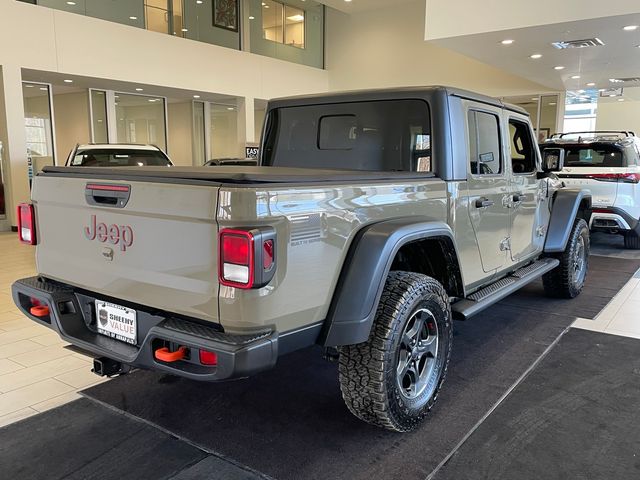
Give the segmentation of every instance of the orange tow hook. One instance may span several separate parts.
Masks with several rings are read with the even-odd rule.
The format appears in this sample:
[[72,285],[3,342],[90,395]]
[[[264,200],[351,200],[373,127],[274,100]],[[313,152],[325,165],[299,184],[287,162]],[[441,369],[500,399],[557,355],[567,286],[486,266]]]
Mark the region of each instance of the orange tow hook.
[[161,361],[170,363],[175,362],[181,360],[186,357],[187,349],[185,346],[180,346],[177,351],[172,352],[166,347],[161,348],[157,349],[154,353],[156,359]]
[[38,305],[30,308],[30,312],[32,316],[39,317],[45,317],[49,315],[50,313],[49,307],[44,305]]

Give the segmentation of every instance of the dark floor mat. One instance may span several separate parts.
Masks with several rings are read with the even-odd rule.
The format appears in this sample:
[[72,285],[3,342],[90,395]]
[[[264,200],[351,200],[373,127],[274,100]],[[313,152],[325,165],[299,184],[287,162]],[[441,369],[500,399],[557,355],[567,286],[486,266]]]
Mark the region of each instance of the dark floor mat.
[[3,478],[32,480],[65,478],[80,479],[114,479],[168,478],[208,456],[204,452],[152,427],[133,420],[85,399],[81,399],[59,408],[0,429],[0,463]]
[[620,480],[640,478],[640,357],[640,340],[575,329],[571,329],[561,340],[559,344],[471,436],[434,478],[438,480],[480,479],[529,480],[549,479]]
[[[297,352],[282,358],[275,369],[250,379],[220,384],[204,384],[150,372],[141,371],[89,389],[84,394],[148,420],[225,456],[279,479],[336,478],[381,478],[424,479],[519,377],[578,315],[570,313],[586,303],[594,311],[607,303],[616,292],[600,285],[624,284],[631,276],[631,272],[620,269],[607,274],[606,283],[595,275],[589,278],[589,287],[601,293],[596,306],[591,296],[571,301],[560,301],[567,314],[541,310],[532,316],[530,302],[524,300],[517,306],[501,303],[467,322],[456,323],[453,355],[448,378],[435,408],[427,422],[416,432],[409,434],[395,434],[366,425],[353,417],[343,404],[338,385],[336,367],[321,360],[319,350],[313,349]],[[600,263],[597,259],[592,265],[592,272],[598,272]]]
[[628,280],[640,267],[640,260],[635,260],[597,256],[591,256],[587,281],[581,295],[570,303],[563,299],[553,299],[545,296],[541,280],[534,282],[503,300],[502,304],[525,308],[538,311],[572,316],[589,319],[593,319],[607,304],[616,293],[625,285]]

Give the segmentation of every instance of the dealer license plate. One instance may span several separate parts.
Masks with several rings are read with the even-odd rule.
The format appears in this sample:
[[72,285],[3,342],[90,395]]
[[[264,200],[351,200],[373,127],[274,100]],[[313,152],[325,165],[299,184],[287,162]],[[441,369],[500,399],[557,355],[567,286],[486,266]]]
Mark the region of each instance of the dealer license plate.
[[102,301],[96,300],[95,303],[97,319],[97,327],[99,333],[121,341],[135,345],[137,342],[137,326],[136,311],[132,309],[118,305]]

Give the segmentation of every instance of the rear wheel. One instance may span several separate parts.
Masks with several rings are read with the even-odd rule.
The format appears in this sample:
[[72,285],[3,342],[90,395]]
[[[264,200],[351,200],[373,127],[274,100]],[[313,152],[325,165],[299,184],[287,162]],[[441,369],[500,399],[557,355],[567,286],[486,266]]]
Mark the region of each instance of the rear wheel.
[[640,249],[640,236],[634,231],[628,231],[630,232],[625,232],[624,237],[624,245],[626,249]]
[[414,429],[427,414],[434,404],[445,377],[451,352],[452,334],[451,315],[448,295],[440,283],[425,275],[407,272],[391,272],[386,282],[369,338],[365,343],[340,347],[339,379],[344,400],[350,411],[359,418],[369,423],[395,431],[404,432]]
[[588,267],[590,244],[589,230],[586,222],[582,219],[576,219],[567,244],[565,251],[555,257],[560,260],[560,265],[553,270],[543,276],[543,283],[546,294],[553,297],[562,298],[573,298],[580,294],[585,283]]

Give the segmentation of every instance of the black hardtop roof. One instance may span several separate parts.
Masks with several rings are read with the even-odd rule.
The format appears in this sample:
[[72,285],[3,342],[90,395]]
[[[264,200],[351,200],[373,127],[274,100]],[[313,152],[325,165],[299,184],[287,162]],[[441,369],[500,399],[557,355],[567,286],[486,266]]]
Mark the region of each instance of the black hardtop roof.
[[528,116],[528,112],[521,107],[503,102],[496,98],[466,90],[447,86],[420,86],[416,87],[402,87],[334,92],[286,97],[274,99],[269,102],[268,110],[285,107],[313,104],[320,104],[337,103],[349,101],[365,101],[388,100],[412,98],[429,99],[435,96],[454,96],[502,108]]

